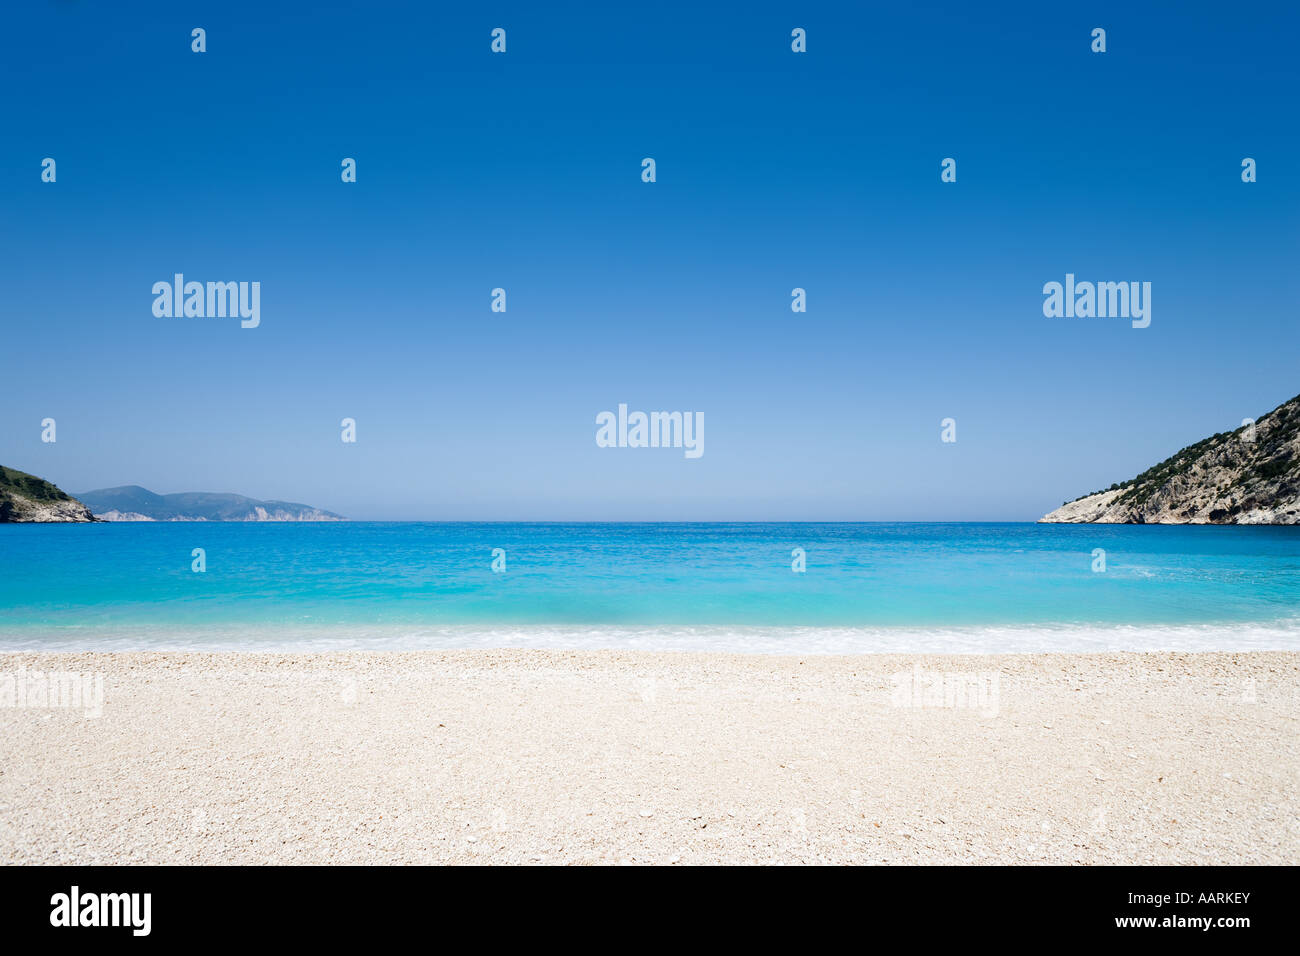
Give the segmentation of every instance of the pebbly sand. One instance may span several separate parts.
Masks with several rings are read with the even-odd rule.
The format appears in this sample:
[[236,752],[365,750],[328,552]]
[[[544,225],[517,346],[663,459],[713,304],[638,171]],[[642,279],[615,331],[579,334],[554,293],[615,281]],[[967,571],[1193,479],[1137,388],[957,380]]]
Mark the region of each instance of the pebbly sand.
[[[1300,854],[1300,652],[1048,655],[792,657],[630,652],[467,651],[301,655],[162,653],[0,654],[0,678],[11,675],[8,701],[0,682],[0,862],[9,863],[845,863],[1296,864]],[[17,694],[55,672],[103,674],[102,715]]]

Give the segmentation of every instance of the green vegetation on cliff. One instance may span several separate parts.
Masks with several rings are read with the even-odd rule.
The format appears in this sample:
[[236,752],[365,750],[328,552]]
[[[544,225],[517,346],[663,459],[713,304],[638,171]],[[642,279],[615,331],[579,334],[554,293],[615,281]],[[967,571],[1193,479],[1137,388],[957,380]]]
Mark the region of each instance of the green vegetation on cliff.
[[88,508],[53,484],[33,475],[0,465],[0,522],[10,523],[19,522],[88,521],[94,520]]

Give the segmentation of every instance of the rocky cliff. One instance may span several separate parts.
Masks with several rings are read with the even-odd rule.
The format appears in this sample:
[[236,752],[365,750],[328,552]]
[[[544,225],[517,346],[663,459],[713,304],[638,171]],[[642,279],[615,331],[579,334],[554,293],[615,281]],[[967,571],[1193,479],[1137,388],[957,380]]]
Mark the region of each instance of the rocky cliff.
[[1245,524],[1300,524],[1300,395],[1261,417],[1253,426],[1247,425],[1232,432],[1219,433],[1183,449],[1138,476],[1063,505],[1040,520],[1046,522]]
[[88,522],[96,520],[86,506],[51,483],[32,475],[0,465],[0,523],[35,522]]

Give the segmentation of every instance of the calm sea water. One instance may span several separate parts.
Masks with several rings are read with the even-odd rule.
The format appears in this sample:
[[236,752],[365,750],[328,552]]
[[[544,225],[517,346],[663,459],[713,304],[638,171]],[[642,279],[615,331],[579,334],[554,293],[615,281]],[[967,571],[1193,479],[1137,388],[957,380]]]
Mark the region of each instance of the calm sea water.
[[[0,526],[0,650],[170,648],[289,649],[550,646],[795,652],[1300,648],[1300,528],[969,524],[665,524],[349,523],[125,523]],[[190,570],[195,547],[206,550],[206,572]],[[795,547],[806,551],[806,573],[790,569]],[[494,548],[505,550],[505,573],[491,571]],[[1106,571],[1092,571],[1097,548],[1105,550]]]

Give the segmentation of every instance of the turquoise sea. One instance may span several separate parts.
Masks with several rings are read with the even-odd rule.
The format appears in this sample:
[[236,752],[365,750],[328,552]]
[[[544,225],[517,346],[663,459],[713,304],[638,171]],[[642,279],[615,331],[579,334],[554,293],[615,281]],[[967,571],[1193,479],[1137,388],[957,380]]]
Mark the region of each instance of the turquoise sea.
[[[1300,648],[1300,528],[908,523],[824,524],[798,523],[621,524],[499,523],[194,523],[0,525],[0,649],[405,649],[479,647],[608,647],[780,652],[983,651]],[[796,547],[806,553],[806,572],[792,571]],[[194,548],[204,550],[206,571],[192,571]],[[504,550],[505,571],[493,572],[493,550]],[[1095,548],[1105,551],[1105,571],[1094,571]]]

